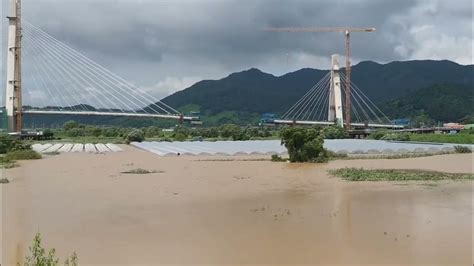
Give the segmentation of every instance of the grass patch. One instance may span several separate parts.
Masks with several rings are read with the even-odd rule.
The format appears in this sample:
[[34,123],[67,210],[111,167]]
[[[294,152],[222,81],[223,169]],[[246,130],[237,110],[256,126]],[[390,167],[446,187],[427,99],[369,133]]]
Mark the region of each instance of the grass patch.
[[4,158],[5,159],[9,161],[22,160],[35,160],[40,159],[42,158],[41,154],[38,153],[32,150],[18,150],[16,151],[12,151],[7,153]]
[[150,171],[145,169],[139,168],[135,169],[134,169],[126,171],[120,172],[123,174],[148,174],[161,173],[165,173],[162,171]]
[[419,170],[406,170],[384,169],[379,169],[369,170],[361,168],[343,168],[328,171],[331,175],[339,177],[349,181],[419,181],[430,180],[434,181],[445,180],[474,180],[474,174],[461,174]]
[[410,141],[425,142],[447,143],[468,144],[474,144],[474,134],[463,133],[460,133],[451,135],[447,134],[411,134],[409,139]]
[[0,178],[0,184],[8,184],[9,182],[10,181],[6,178],[2,178],[1,180]]

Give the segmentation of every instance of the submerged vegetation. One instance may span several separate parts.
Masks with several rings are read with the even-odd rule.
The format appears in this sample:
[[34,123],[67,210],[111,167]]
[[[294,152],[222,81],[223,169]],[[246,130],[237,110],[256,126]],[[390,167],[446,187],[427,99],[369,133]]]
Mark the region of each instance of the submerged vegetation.
[[371,170],[360,168],[341,168],[343,169],[330,170],[328,171],[331,175],[343,178],[343,179],[351,181],[408,181],[412,180],[413,181],[430,180],[434,181],[443,180],[474,180],[474,174],[466,174],[448,173],[432,171],[416,170],[406,170],[384,169],[377,169]]
[[42,158],[40,154],[32,150],[31,144],[28,142],[16,139],[14,139],[10,136],[6,134],[0,134],[0,167],[5,168],[12,168],[18,165],[14,162],[17,160],[33,160]]
[[[43,246],[42,248],[41,238],[41,234],[37,233],[34,238],[33,243],[29,248],[29,255],[26,256],[24,266],[56,266],[60,265],[59,260],[56,256],[56,252],[54,248],[48,251],[47,252]],[[75,252],[63,262],[65,266],[78,266],[78,258]]]
[[123,174],[147,174],[160,173],[164,173],[160,171],[161,172],[154,171],[154,170],[152,171],[140,168],[136,168],[138,169],[134,169],[126,171],[120,172]]
[[457,146],[454,147],[456,153],[472,153],[472,149],[470,147],[457,145]]
[[35,160],[40,159],[42,158],[41,154],[38,153],[32,150],[18,150],[16,151],[12,151],[7,153],[5,156],[6,159],[11,161],[20,160]]

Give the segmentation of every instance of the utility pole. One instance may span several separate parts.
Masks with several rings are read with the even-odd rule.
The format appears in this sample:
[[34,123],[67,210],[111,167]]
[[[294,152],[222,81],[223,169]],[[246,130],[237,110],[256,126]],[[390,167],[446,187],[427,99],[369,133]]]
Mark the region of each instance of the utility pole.
[[10,0],[9,13],[8,17],[9,22],[8,29],[8,42],[7,61],[6,84],[5,104],[8,120],[8,130],[11,132],[21,132],[22,128],[22,92],[21,69],[21,40],[22,36],[21,19],[21,0]]
[[346,86],[345,103],[345,124],[347,129],[350,129],[351,125],[351,97],[352,93],[351,86],[351,57],[350,38],[351,32],[374,32],[377,30],[374,28],[364,28],[342,27],[287,27],[277,28],[271,27],[273,28],[265,28],[264,31],[287,32],[340,32],[344,33],[345,37],[346,67],[346,81],[345,88]]

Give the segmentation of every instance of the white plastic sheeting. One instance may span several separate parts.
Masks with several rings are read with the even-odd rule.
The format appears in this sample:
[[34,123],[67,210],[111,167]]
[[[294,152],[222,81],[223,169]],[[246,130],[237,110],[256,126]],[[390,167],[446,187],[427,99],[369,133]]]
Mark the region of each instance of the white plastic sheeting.
[[183,155],[239,155],[262,154],[282,154],[287,152],[285,148],[280,145],[280,141],[275,141],[227,141],[205,142],[207,141],[199,142],[144,142],[140,143],[136,142],[131,143],[134,146],[146,150],[161,156],[171,155],[175,155],[179,153]]
[[123,151],[119,146],[111,143],[105,144],[73,144],[69,143],[63,144],[59,143],[53,144],[36,144],[32,145],[33,150],[40,153],[52,153],[56,152],[63,153],[70,153],[68,152],[76,153],[81,152],[96,153],[119,152]]
[[[239,155],[262,154],[283,154],[288,152],[279,140],[262,140],[260,141],[222,141],[210,142],[206,141],[198,142],[133,142],[132,145],[138,148],[146,150],[158,155],[163,156],[180,154],[183,155]],[[401,142],[395,142],[376,140],[352,139],[342,139],[340,140],[325,140],[324,145],[326,149],[336,152],[344,153],[361,154],[395,153],[422,152],[430,152],[453,151],[455,144],[448,144]]]

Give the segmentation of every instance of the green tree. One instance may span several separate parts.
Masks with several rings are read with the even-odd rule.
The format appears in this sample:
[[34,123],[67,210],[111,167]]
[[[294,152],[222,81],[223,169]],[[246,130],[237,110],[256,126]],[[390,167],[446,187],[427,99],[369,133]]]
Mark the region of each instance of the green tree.
[[102,134],[102,129],[97,127],[91,126],[86,126],[84,130],[84,134],[87,136],[91,136],[98,137]]
[[174,135],[174,140],[177,141],[185,141],[187,138],[187,136],[180,132],[176,133]]
[[63,125],[63,129],[67,131],[68,130],[75,128],[78,128],[80,126],[78,122],[71,120],[66,122]]
[[238,136],[240,133],[240,127],[234,124],[227,124],[220,127],[220,135],[224,138],[230,138],[234,136]]
[[101,132],[101,135],[105,137],[118,137],[120,133],[118,129],[113,127],[108,127],[110,128],[103,128]]
[[323,137],[326,139],[342,139],[350,137],[347,131],[347,130],[341,127],[335,126],[328,126],[330,127],[325,127],[322,131]]
[[128,134],[125,139],[127,144],[129,144],[132,142],[140,142],[144,141],[145,138],[144,133],[143,131],[139,129],[134,129],[136,130],[133,130],[129,133]]
[[322,162],[327,160],[327,151],[323,148],[324,139],[322,134],[320,128],[315,127],[311,128],[295,127],[290,127],[283,130],[281,134],[282,140],[282,144],[287,148],[291,162]]
[[163,135],[161,129],[159,127],[151,126],[143,129],[146,138],[161,137]]
[[83,128],[76,127],[69,129],[66,134],[68,135],[66,136],[73,137],[80,137],[85,136],[85,132]]

